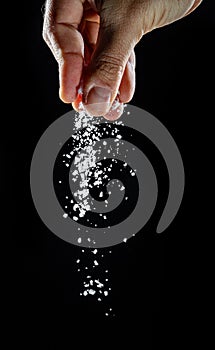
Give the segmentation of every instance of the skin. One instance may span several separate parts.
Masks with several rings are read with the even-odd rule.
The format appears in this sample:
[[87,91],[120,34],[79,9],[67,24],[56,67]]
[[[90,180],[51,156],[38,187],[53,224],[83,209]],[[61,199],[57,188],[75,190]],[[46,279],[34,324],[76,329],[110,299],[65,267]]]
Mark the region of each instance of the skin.
[[[187,15],[197,8],[203,0],[99,0],[47,0],[45,9],[43,31],[43,37],[57,61],[59,66],[60,96],[61,100],[66,103],[71,103],[77,111],[81,100],[88,113],[95,116],[103,115],[106,119],[113,120],[119,118],[123,110],[123,103],[127,103],[132,99],[135,88],[135,57],[134,48],[145,34],[155,29],[169,24]],[[118,107],[112,111],[111,107],[116,99],[121,103]]]

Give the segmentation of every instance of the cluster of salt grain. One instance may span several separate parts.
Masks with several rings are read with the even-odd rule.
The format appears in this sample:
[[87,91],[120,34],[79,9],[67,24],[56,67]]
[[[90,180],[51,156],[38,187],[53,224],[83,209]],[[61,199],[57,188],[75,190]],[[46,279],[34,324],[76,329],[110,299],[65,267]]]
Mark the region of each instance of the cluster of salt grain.
[[100,151],[94,149],[95,142],[100,140],[98,136],[93,134],[93,138],[88,140],[88,145],[84,146],[85,140],[90,136],[92,131],[95,127],[92,117],[87,114],[84,109],[82,103],[80,103],[79,108],[80,112],[76,114],[75,119],[75,126],[76,130],[87,128],[82,138],[78,135],[74,136],[74,137],[78,138],[79,143],[77,151],[81,151],[82,152],[75,157],[74,164],[76,168],[72,173],[73,177],[72,179],[75,183],[77,181],[77,177],[80,176],[80,184],[79,182],[80,189],[75,192],[74,195],[78,200],[78,204],[75,204],[73,208],[74,210],[79,212],[78,216],[81,217],[85,216],[86,211],[90,211],[91,209],[89,201],[89,179],[90,181],[89,173],[90,169],[96,167],[96,154]]
[[[108,175],[103,173],[101,170],[97,169],[96,158],[101,152],[101,145],[95,149],[96,142],[101,140],[102,135],[98,131],[96,127],[96,119],[87,114],[81,102],[79,108],[80,112],[75,115],[75,128],[77,131],[84,128],[86,129],[82,137],[78,132],[72,136],[78,144],[75,150],[76,150],[78,154],[75,158],[74,162],[75,170],[72,171],[72,181],[76,182],[79,176],[79,189],[73,193],[77,200],[78,198],[78,203],[74,204],[73,210],[77,212],[77,216],[72,217],[76,222],[78,217],[84,217],[86,211],[90,211],[92,209],[89,201],[89,188],[92,187],[89,183],[93,168],[95,180],[93,184],[95,186],[102,184],[102,179],[108,177]],[[116,127],[112,131],[104,129],[108,137],[110,134],[115,137],[116,146],[115,151],[118,155],[119,147],[119,142],[122,138],[117,127],[117,123],[119,126],[123,122],[116,122]],[[114,110],[120,103],[116,100],[112,107]],[[107,151],[108,154],[112,152],[115,157],[116,156],[111,146]],[[110,173],[112,165],[106,170]],[[103,141],[103,145],[107,146],[107,141]],[[71,155],[64,155],[67,157],[71,157]],[[74,154],[74,149],[71,153],[69,154]],[[67,218],[66,214],[64,214],[64,218]],[[85,145],[86,139],[87,141],[87,145]],[[98,227],[96,223],[94,227]],[[65,166],[69,165],[67,162]]]
[[[90,184],[89,183],[90,177],[92,174],[92,168],[94,168],[94,174],[95,180],[93,184],[95,186],[102,184],[102,179],[108,176],[101,171],[96,169],[96,155],[100,152],[99,146],[95,151],[95,143],[100,140],[100,136],[96,130],[96,125],[97,121],[87,114],[81,103],[79,107],[80,112],[76,114],[75,121],[75,128],[78,130],[86,127],[84,138],[88,137],[88,133],[92,134],[92,130],[95,129],[95,133],[92,140],[89,140],[88,146],[83,147],[81,138],[79,141],[79,147],[82,153],[75,158],[74,164],[76,168],[72,173],[74,182],[77,181],[78,176],[80,176],[80,189],[74,193],[74,197],[78,197],[79,203],[75,205],[73,209],[75,210],[79,209],[79,217],[83,217],[87,210],[91,210],[91,208],[88,197]],[[95,272],[100,265],[100,260],[105,257],[103,253],[100,257],[97,249],[90,251],[96,256],[92,263],[85,264],[84,267],[81,263],[81,258],[76,261],[78,265],[78,272],[93,272],[89,274],[88,273],[83,283],[82,289],[80,295],[85,297],[90,296],[94,297],[98,302],[102,302],[103,298],[107,297],[111,291],[111,287],[109,287],[109,275],[108,277],[109,270],[104,270],[104,276],[99,278],[97,277]],[[113,153],[113,157],[118,153],[120,144],[118,143],[122,138],[117,127],[112,130],[112,136],[115,136],[115,140],[116,144],[115,153],[113,152],[112,148],[107,150],[107,153]],[[107,316],[114,315],[111,306],[105,314]],[[112,105],[112,111],[119,107],[119,102],[117,101]],[[123,125],[122,121],[117,121],[113,124],[119,125]],[[100,147],[107,146],[107,141],[103,140],[103,146]],[[82,238],[78,237],[78,243],[82,243]],[[122,192],[125,188],[120,185],[120,189]],[[105,220],[107,215],[100,214]],[[135,175],[135,171],[131,171],[131,176]],[[105,200],[105,207],[109,201]],[[107,137],[109,136],[108,130],[106,131]],[[127,242],[127,237],[122,241]],[[111,166],[110,169],[108,167],[107,171],[111,171]],[[128,166],[125,162],[123,166]],[[82,249],[82,253],[84,253],[85,249]],[[64,217],[68,216],[65,212]],[[124,199],[127,200],[128,196]],[[113,158],[112,161],[116,161]]]

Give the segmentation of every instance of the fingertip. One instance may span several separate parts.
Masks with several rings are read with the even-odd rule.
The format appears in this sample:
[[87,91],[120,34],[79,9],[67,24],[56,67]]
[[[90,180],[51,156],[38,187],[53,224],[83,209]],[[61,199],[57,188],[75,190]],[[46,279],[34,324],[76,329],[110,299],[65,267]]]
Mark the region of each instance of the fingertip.
[[61,100],[63,102],[67,104],[72,103],[73,101],[73,99],[68,96],[69,95],[65,93],[61,87],[59,90],[59,97]]
[[105,119],[110,121],[114,121],[120,118],[123,113],[124,109],[124,104],[119,102],[120,101],[115,100],[113,104],[108,113],[107,112],[104,116]]

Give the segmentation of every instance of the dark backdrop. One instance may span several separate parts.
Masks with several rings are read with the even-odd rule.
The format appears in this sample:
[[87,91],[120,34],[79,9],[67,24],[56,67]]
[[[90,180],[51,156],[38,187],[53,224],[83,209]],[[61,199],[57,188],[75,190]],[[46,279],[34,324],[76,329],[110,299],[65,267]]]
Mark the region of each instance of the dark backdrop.
[[[198,268],[200,259],[195,248],[199,230],[203,227],[202,208],[203,189],[201,185],[203,171],[200,160],[204,147],[210,117],[209,104],[211,100],[209,84],[214,70],[211,50],[213,41],[215,2],[205,0],[197,10],[185,18],[169,26],[146,35],[136,48],[137,64],[137,82],[135,94],[131,103],[148,111],[158,118],[168,129],[174,138],[181,152],[184,163],[186,176],[186,188],[182,205],[174,221],[164,234],[158,235],[146,230],[125,245],[119,245],[112,248],[112,255],[105,254],[104,264],[110,268],[112,292],[107,305],[112,305],[116,315],[112,320],[126,321],[128,325],[146,322],[150,334],[159,341],[167,341],[169,329],[178,338],[190,333],[190,321],[198,318],[196,291],[198,288]],[[7,236],[6,255],[4,264],[7,277],[5,301],[9,316],[19,324],[23,315],[27,325],[37,318],[40,324],[45,320],[59,324],[58,312],[68,315],[71,325],[88,320],[103,320],[106,303],[101,305],[88,299],[78,298],[81,276],[76,271],[75,259],[80,256],[80,249],[61,240],[50,232],[40,220],[32,203],[29,184],[29,173],[31,158],[38,139],[50,123],[71,109],[70,105],[63,104],[58,97],[58,75],[57,64],[42,39],[42,1],[31,0],[13,14],[14,46],[13,53],[8,59],[10,63],[11,83],[6,86],[8,102],[8,114],[3,119],[1,144],[2,168],[1,175],[1,196],[4,196],[4,208],[2,218],[2,236]],[[166,331],[158,332],[165,323]]]

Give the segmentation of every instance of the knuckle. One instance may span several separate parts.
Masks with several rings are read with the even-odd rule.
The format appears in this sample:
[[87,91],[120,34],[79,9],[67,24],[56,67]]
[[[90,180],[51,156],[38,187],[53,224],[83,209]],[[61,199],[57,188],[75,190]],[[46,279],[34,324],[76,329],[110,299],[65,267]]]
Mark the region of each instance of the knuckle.
[[95,63],[95,67],[97,72],[100,79],[107,83],[111,83],[121,78],[123,74],[124,69],[124,65],[121,61],[121,60],[115,57],[106,55],[108,56],[106,56],[100,57]]

